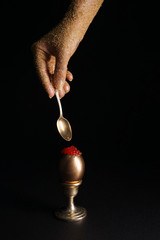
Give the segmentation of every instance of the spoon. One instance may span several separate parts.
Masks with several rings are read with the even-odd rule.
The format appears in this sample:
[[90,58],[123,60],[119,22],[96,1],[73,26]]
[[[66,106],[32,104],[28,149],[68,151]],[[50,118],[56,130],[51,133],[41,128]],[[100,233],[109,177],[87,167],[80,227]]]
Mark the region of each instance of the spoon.
[[57,121],[57,128],[60,134],[66,141],[70,141],[72,138],[72,131],[69,121],[63,117],[62,107],[61,102],[60,100],[58,91],[56,89],[56,96],[58,103],[59,107],[60,115]]

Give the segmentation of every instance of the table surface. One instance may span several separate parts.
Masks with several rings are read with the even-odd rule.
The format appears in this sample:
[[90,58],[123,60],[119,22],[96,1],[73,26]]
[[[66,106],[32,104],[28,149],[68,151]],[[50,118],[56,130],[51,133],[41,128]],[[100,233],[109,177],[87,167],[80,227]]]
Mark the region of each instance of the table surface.
[[56,170],[52,169],[47,173],[37,170],[37,172],[23,172],[23,176],[18,175],[9,177],[9,173],[4,174],[0,184],[1,197],[0,201],[1,211],[0,217],[1,223],[0,238],[4,240],[45,240],[57,239],[71,240],[69,239],[80,240],[96,239],[105,240],[117,240],[121,239],[126,240],[156,240],[160,239],[160,228],[159,224],[160,210],[159,187],[158,180],[149,178],[145,176],[137,177],[113,174],[106,176],[97,175],[98,179],[93,177],[94,174],[88,174],[87,171],[82,184],[79,189],[79,193],[75,199],[75,204],[80,205],[86,208],[88,215],[84,220],[76,223],[70,223],[64,222],[55,218],[54,214],[54,210],[65,205],[65,201],[61,186],[56,175]]

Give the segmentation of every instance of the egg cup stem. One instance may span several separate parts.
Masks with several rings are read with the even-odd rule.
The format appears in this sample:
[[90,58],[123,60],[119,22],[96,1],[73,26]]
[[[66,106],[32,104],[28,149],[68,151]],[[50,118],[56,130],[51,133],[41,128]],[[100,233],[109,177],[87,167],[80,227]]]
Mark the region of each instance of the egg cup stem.
[[55,214],[57,218],[70,222],[73,222],[81,220],[86,217],[87,213],[85,208],[77,206],[74,205],[74,197],[77,195],[79,186],[82,182],[83,181],[77,181],[75,182],[66,182],[62,183],[63,189],[64,189],[64,193],[67,198],[67,206],[61,209],[56,210]]

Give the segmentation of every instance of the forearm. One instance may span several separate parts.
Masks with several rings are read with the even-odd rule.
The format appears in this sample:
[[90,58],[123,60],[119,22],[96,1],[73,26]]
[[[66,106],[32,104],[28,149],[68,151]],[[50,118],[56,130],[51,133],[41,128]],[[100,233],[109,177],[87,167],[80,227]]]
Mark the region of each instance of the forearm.
[[63,24],[68,25],[71,29],[75,28],[74,29],[77,33],[77,34],[80,39],[78,40],[82,40],[90,24],[97,13],[102,4],[104,0],[72,0],[68,10],[63,20]]
[[70,38],[70,41],[73,40],[73,42],[77,42],[77,46],[80,43],[83,38],[90,24],[94,18],[98,11],[104,1],[105,0],[71,0],[68,10],[60,23],[57,27],[57,32],[54,28],[54,35],[55,37],[55,32],[57,36],[60,34],[64,35],[64,39]]

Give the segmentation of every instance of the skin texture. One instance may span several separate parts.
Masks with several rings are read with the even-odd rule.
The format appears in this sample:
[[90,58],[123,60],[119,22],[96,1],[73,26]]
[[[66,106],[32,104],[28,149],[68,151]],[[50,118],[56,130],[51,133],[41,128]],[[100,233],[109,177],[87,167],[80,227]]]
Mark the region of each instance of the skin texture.
[[89,26],[102,4],[104,0],[72,0],[68,9],[64,17],[60,23],[53,29],[39,40],[32,45],[32,49],[35,62],[36,69],[42,83],[49,97],[51,98],[55,95],[55,90],[58,90],[60,98],[64,97],[64,95],[70,91],[70,86],[68,82],[73,80],[73,76],[71,72],[67,68],[70,59],[76,50],[79,44],[82,40]]

